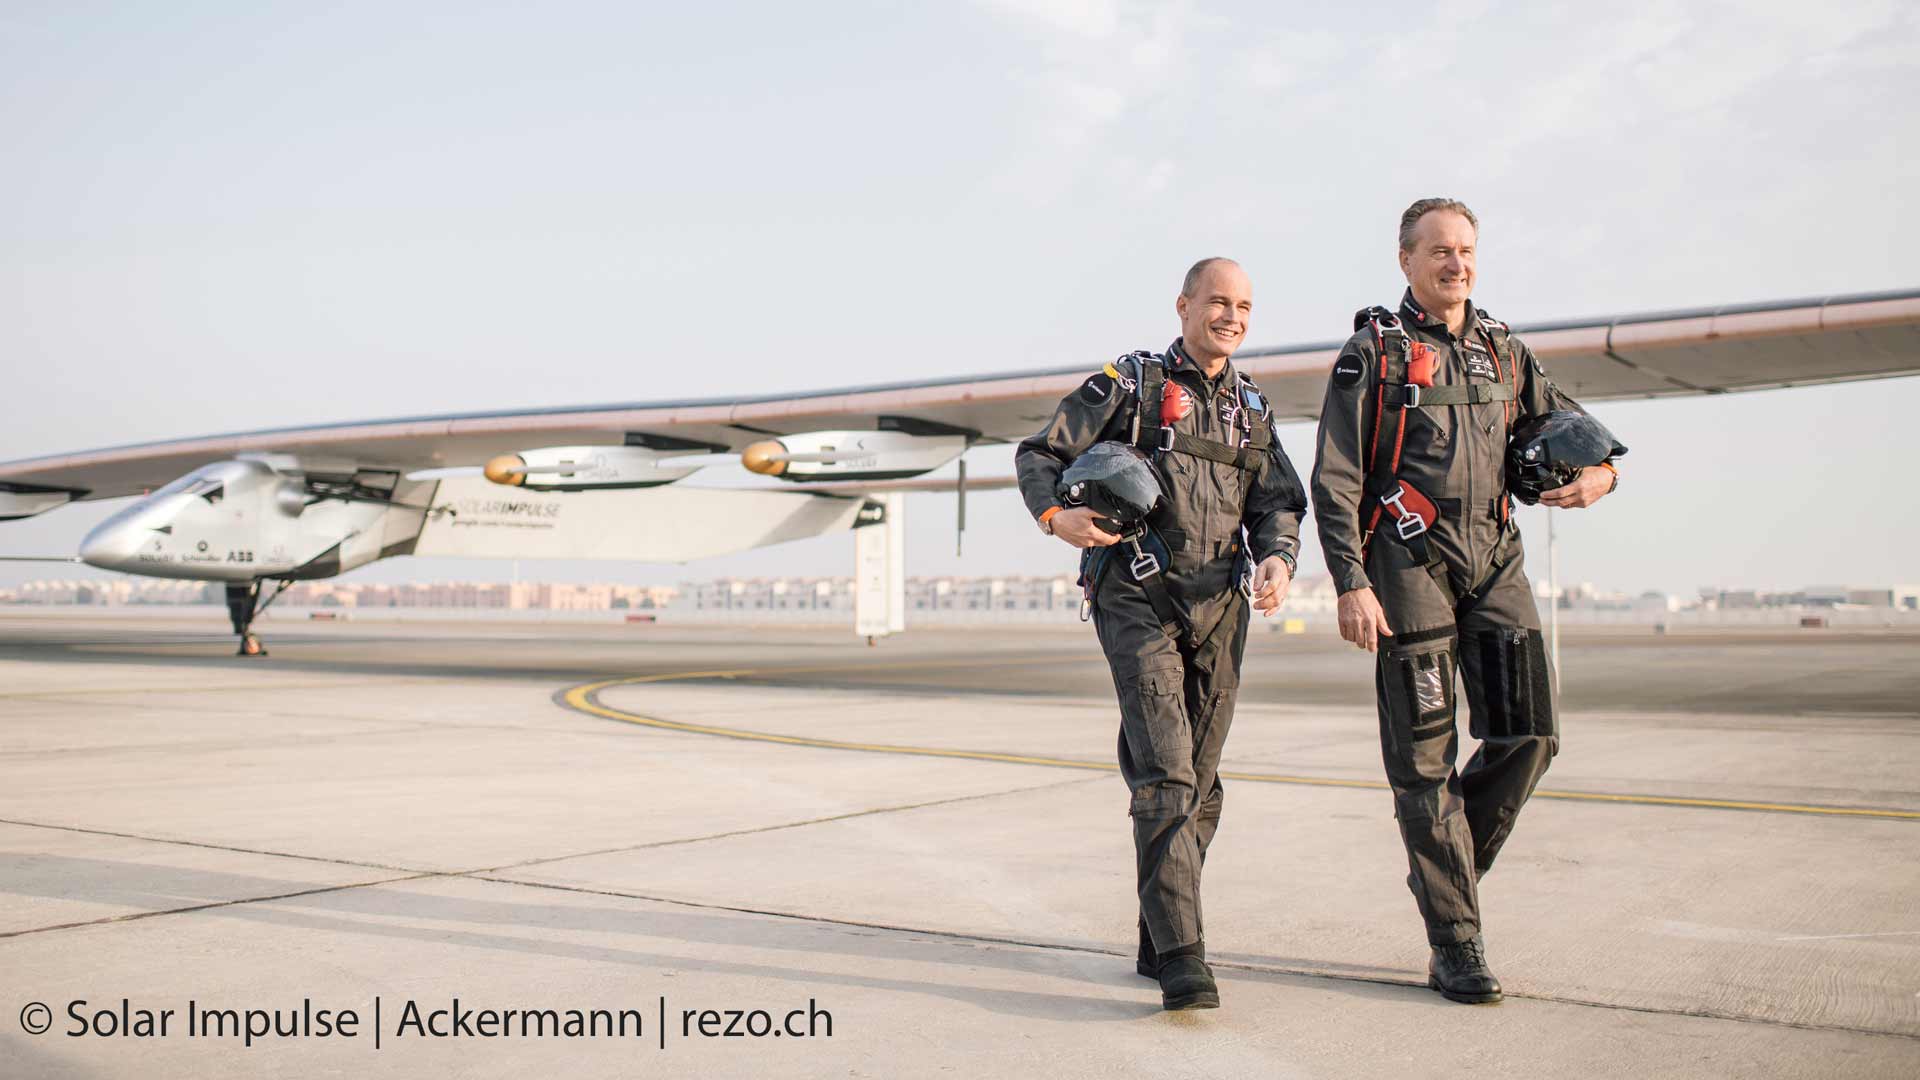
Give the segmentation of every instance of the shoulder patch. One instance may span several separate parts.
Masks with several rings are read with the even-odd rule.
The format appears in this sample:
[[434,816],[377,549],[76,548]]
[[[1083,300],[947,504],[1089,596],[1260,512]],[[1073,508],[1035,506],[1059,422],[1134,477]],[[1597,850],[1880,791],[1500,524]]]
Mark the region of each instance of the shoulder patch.
[[1107,369],[1090,376],[1082,385],[1078,392],[1079,399],[1085,404],[1096,407],[1103,406],[1112,398],[1117,377],[1111,373],[1111,364]]
[[1332,369],[1331,380],[1333,385],[1345,388],[1357,385],[1365,375],[1365,366],[1360,357],[1344,352],[1336,361]]

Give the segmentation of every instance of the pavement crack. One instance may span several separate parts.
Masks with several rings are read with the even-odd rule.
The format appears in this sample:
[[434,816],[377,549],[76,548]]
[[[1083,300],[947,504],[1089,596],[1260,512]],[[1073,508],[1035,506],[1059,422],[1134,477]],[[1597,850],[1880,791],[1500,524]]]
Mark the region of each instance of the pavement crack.
[[153,836],[79,826],[0,818],[0,824],[102,836],[210,850],[224,851],[411,874],[430,873],[412,868],[379,863],[330,857],[305,855],[207,842]]
[[1,932],[0,939],[212,910],[420,880],[465,878],[523,885],[538,884],[490,877],[486,875],[595,856],[699,843],[733,837],[761,834],[913,810],[996,798],[1081,784],[1102,778],[1078,777],[1067,780],[868,809],[716,833],[611,847],[473,869],[436,871],[361,861],[305,855],[213,843],[148,836],[118,831],[0,818],[0,824],[134,840],[145,842],[388,871],[398,875],[365,882],[351,882],[259,896],[244,897]]
[[464,872],[462,876],[476,876],[601,855],[693,844],[736,837],[762,834],[881,815],[1047,790],[1091,782],[1102,777],[1081,777],[1068,780],[867,809],[800,820],[739,829],[704,835],[646,842],[541,858]]
[[0,939],[11,938],[54,931],[137,921],[164,916],[184,914],[264,902],[311,896],[434,877],[445,876],[434,872],[424,872],[374,881],[337,884],[264,896],[236,898],[168,909],[134,912],[75,922],[11,931],[0,932]]

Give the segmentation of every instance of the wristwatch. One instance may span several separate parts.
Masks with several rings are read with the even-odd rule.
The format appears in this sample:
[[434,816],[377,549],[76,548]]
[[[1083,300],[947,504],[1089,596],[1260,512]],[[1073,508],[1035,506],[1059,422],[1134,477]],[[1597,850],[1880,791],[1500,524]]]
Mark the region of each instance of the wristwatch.
[[1053,506],[1042,512],[1038,520],[1039,528],[1048,536],[1056,535],[1050,520],[1064,508],[1059,506]]

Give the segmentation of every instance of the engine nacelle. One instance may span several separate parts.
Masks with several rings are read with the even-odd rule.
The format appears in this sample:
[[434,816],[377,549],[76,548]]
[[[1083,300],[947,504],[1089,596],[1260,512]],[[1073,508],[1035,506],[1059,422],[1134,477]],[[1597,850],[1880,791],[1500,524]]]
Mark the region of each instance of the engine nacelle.
[[642,447],[604,446],[577,446],[535,449],[496,457],[487,462],[482,471],[490,482],[532,490],[561,492],[653,487],[672,483],[698,470],[700,464],[680,464],[654,450]]
[[741,464],[751,472],[798,482],[896,479],[921,475],[947,464],[966,450],[969,439],[963,435],[917,435],[896,431],[828,431],[788,435],[769,441],[752,444],[741,452]]

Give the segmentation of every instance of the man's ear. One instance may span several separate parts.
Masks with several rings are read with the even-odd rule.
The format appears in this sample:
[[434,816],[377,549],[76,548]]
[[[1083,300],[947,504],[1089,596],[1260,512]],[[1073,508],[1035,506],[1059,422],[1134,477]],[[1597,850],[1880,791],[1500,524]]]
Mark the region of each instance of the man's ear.
[[1176,312],[1183,325],[1188,312],[1188,298],[1183,294],[1179,294],[1176,299]]
[[1401,248],[1398,252],[1398,261],[1404,277],[1411,281],[1410,264],[1410,253]]

